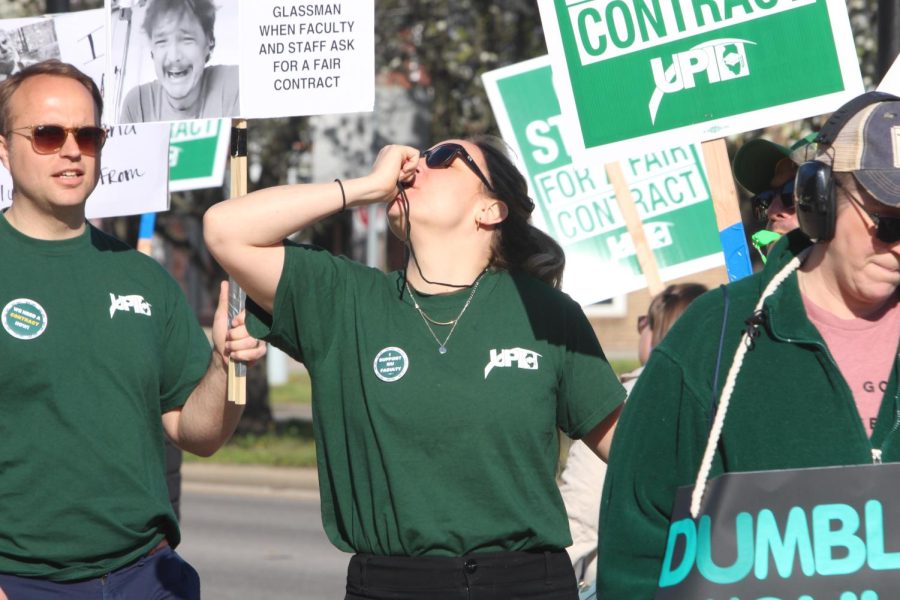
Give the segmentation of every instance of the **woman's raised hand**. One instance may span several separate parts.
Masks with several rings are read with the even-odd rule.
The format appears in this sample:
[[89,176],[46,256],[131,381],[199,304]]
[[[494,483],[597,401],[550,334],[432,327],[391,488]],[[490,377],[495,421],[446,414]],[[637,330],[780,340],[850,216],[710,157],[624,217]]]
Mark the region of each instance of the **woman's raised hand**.
[[377,193],[377,201],[387,202],[396,197],[398,191],[397,187],[398,183],[410,183],[414,180],[418,164],[420,153],[418,149],[409,146],[399,145],[387,145],[380,150],[370,173],[368,177]]

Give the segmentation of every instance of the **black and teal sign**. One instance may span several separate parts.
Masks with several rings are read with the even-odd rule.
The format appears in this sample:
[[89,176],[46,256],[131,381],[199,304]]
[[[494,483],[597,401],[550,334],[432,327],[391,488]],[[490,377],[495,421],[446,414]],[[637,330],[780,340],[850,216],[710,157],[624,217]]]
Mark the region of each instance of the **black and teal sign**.
[[690,486],[678,490],[655,600],[892,600],[900,598],[900,476],[900,464],[871,465],[726,474],[709,482],[698,520],[690,517]]

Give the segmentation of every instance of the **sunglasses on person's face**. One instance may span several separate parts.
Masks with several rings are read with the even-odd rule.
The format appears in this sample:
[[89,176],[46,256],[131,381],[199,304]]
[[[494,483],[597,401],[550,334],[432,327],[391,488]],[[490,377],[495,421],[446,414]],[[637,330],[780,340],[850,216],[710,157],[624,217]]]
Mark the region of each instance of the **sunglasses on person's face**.
[[847,190],[845,186],[840,186],[844,191],[850,200],[858,206],[872,221],[875,226],[875,238],[886,244],[893,244],[900,241],[900,216],[888,217],[874,213],[867,209],[864,204]]
[[768,222],[768,217],[767,212],[775,199],[779,197],[785,209],[791,209],[794,205],[794,194],[795,182],[792,177],[780,187],[767,190],[756,195],[751,198],[751,205],[754,211],[755,216],[759,222]]
[[[57,152],[65,145],[68,135],[72,134],[78,146],[80,152],[88,156],[97,156],[105,143],[107,136],[107,131],[103,128],[95,126],[67,127],[59,125],[34,125],[14,129],[10,131],[30,139],[34,151],[39,154],[52,154]],[[29,131],[30,135],[20,132]]]
[[425,158],[426,164],[429,168],[448,168],[456,157],[462,158],[467,166],[473,171],[484,184],[488,190],[494,193],[494,189],[471,155],[467,151],[463,146],[457,143],[443,143],[432,148],[421,152],[420,156]]

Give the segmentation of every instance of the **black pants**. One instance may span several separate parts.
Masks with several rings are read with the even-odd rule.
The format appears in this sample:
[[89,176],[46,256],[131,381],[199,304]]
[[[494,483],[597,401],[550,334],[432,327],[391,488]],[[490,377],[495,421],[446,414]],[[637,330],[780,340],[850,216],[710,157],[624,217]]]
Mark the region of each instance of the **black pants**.
[[568,554],[564,551],[542,552],[517,552],[473,554],[461,557],[390,557],[359,554],[352,557],[348,569],[346,600],[578,600],[576,579]]

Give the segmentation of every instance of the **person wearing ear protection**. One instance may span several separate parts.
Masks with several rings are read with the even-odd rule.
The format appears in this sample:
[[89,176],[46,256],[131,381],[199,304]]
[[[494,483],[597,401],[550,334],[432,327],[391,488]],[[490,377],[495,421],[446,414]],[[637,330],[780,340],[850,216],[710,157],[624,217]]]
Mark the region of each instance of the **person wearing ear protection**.
[[[323,520],[328,537],[337,548],[354,554],[348,569],[347,599],[472,600],[492,598],[577,599],[576,577],[565,549],[571,542],[565,511],[555,480],[559,451],[558,429],[585,442],[604,458],[624,394],[580,306],[559,289],[565,259],[559,244],[529,223],[534,206],[525,181],[496,138],[480,137],[473,140],[448,140],[423,151],[399,144],[382,148],[369,175],[345,181],[275,187],[219,203],[205,213],[204,228],[208,249],[248,293],[249,329],[304,362],[310,372]],[[385,203],[391,231],[407,244],[408,258],[402,270],[387,273],[311,248],[283,242],[285,237],[341,210]]]
[[157,79],[134,88],[126,95],[119,121],[126,123],[178,120],[238,116],[239,110],[238,65],[208,65],[215,43],[214,35],[216,8],[212,0],[151,0],[145,12],[142,28],[148,39]]
[[[871,92],[838,109],[816,138],[815,160],[799,165],[794,198],[800,227],[782,237],[771,251],[763,271],[695,300],[652,354],[623,411],[612,448],[601,511],[598,582],[598,597],[614,600],[653,597],[659,580],[676,489],[700,481],[718,474],[900,461],[900,429],[896,425],[900,372],[900,306],[900,98]],[[727,377],[734,373],[734,387],[723,385]]]

